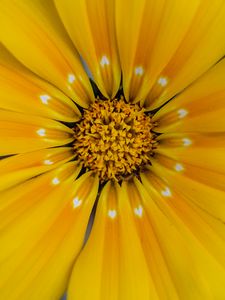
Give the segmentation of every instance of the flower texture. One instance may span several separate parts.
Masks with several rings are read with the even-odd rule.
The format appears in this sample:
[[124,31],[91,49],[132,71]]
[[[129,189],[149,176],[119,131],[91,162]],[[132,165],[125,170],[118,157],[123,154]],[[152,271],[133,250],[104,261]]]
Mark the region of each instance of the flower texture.
[[225,107],[225,0],[0,0],[0,244],[0,300],[58,300],[66,293],[68,300],[225,300]]

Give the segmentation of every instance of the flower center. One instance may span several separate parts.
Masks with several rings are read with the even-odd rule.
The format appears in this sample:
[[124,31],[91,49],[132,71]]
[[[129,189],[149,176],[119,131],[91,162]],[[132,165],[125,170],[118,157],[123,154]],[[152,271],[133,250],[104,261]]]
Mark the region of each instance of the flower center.
[[84,110],[83,117],[80,122],[76,124],[74,130],[75,134],[74,147],[77,159],[82,163],[85,168],[97,172],[101,181],[105,181],[111,179],[118,181],[125,179],[131,175],[138,175],[139,171],[144,168],[145,165],[149,163],[153,150],[154,139],[151,131],[153,127],[150,116],[144,113],[144,109],[139,107],[139,105],[126,103],[123,98],[110,100],[103,100],[97,99],[88,109]]

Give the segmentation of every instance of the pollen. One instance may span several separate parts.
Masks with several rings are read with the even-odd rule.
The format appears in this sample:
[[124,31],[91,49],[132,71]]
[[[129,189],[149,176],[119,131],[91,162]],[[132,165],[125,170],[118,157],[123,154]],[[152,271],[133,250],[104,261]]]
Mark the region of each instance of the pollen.
[[74,131],[74,143],[73,145],[76,157],[82,164],[84,168],[96,172],[102,182],[109,180],[121,181],[133,175],[137,176],[142,169],[150,162],[153,153],[154,145],[154,135],[152,132],[153,127],[150,115],[146,114],[144,109],[137,104],[132,104],[126,103],[124,98],[107,100],[96,99],[90,107],[84,110],[83,116],[80,122],[75,124]]

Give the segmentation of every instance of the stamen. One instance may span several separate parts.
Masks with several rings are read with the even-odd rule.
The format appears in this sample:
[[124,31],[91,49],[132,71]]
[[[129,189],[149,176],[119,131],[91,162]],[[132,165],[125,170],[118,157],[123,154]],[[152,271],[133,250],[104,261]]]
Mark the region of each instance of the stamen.
[[144,109],[135,104],[127,104],[122,97],[121,99],[105,100],[98,99],[85,111],[82,119],[74,128],[75,135],[74,148],[76,154],[76,158],[82,163],[84,167],[97,173],[101,181],[105,181],[111,179],[118,181],[122,180],[128,177],[132,174],[137,174],[145,165],[149,163],[153,152],[154,139],[153,138],[151,117],[144,113]]

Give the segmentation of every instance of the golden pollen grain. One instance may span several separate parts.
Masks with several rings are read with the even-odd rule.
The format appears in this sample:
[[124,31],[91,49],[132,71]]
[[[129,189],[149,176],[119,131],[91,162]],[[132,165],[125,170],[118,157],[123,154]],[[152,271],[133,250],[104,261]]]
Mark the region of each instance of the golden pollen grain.
[[154,139],[153,140],[151,117],[144,113],[144,109],[135,104],[128,104],[122,99],[104,100],[97,99],[89,108],[84,111],[83,117],[80,122],[75,125],[74,132],[75,132],[74,149],[77,158],[87,170],[92,170],[98,174],[101,181],[105,181],[111,179],[118,181],[122,180],[133,174],[137,174],[145,165],[149,163],[152,154]]

